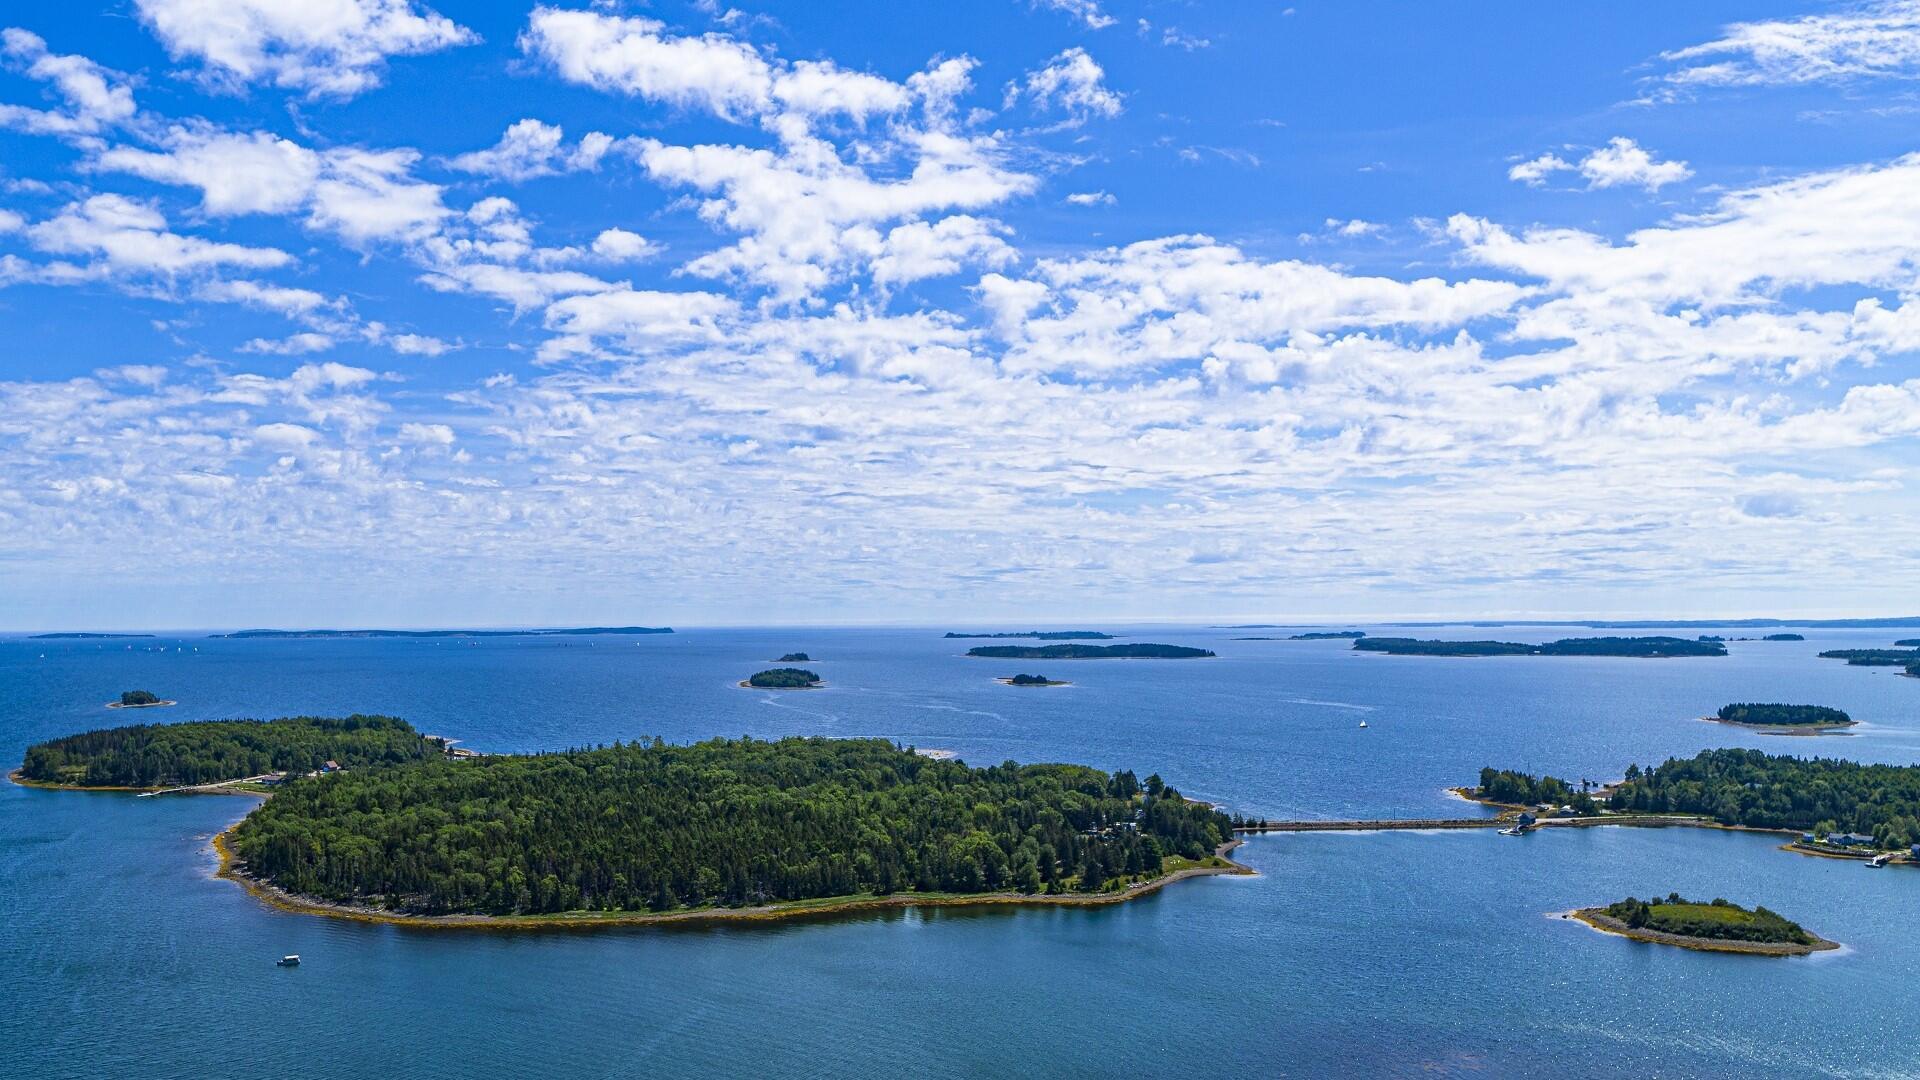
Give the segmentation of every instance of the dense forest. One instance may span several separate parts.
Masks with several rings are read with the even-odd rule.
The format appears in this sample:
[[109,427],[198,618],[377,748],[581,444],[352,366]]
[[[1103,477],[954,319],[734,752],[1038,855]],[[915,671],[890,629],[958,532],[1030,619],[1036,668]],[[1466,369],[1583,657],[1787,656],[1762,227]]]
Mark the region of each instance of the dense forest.
[[74,735],[29,747],[21,773],[28,780],[93,787],[153,787],[210,783],[278,771],[303,772],[317,770],[329,759],[347,768],[421,760],[439,753],[405,721],[389,717],[356,715],[343,718],[294,717],[271,720],[206,721],[164,725],[134,725]]
[[1624,923],[1629,927],[1704,939],[1813,945],[1818,939],[1796,923],[1792,922],[1762,906],[1747,910],[1718,897],[1709,903],[1686,900],[1675,892],[1662,899],[1640,900],[1630,896],[1603,909],[1605,914]]
[[1822,658],[1843,660],[1854,666],[1904,666],[1920,661],[1920,649],[1838,649],[1823,651],[1817,655]]
[[134,707],[157,704],[162,700],[150,691],[144,690],[131,690],[121,692],[119,703],[124,707]]
[[1025,659],[1145,658],[1203,658],[1216,656],[1213,651],[1197,648],[1147,643],[1108,646],[1066,645],[1034,646],[985,646],[971,648],[966,655],[974,657]]
[[1722,706],[1715,715],[1719,720],[1735,724],[1774,726],[1841,726],[1854,724],[1852,718],[1844,711],[1826,706],[1794,705],[1775,703],[1736,703]]
[[1535,777],[1521,773],[1488,767],[1481,770],[1480,781],[1475,793],[1479,797],[1493,802],[1531,806],[1543,804],[1571,806],[1576,814],[1591,815],[1598,812],[1599,806],[1586,791],[1561,779],[1549,776]]
[[[1726,824],[1825,833],[1846,831],[1872,835],[1881,848],[1904,848],[1920,841],[1920,766],[1864,765],[1843,760],[1769,755],[1758,750],[1722,749],[1704,751],[1690,759],[1672,759],[1653,769],[1629,765],[1625,779],[1611,790],[1606,806],[1617,812],[1698,814]],[[1562,783],[1552,779],[1482,770],[1482,787],[1493,777],[1513,777],[1530,784]],[[1510,790],[1515,781],[1501,780],[1502,790]]]
[[776,660],[777,663],[805,663],[812,662],[812,658],[806,652],[791,652],[783,655]]
[[1355,640],[1353,649],[1400,655],[1475,657],[1514,655],[1543,656],[1595,656],[1657,658],[1727,656],[1725,645],[1717,641],[1690,640],[1663,636],[1645,637],[1606,637],[1562,639],[1542,644],[1532,644],[1484,640],[1460,641],[1370,637]]
[[1085,631],[1025,631],[1027,632],[965,633],[948,632],[944,636],[949,639],[1012,638],[1026,638],[1044,640],[1111,640],[1112,635],[1101,632]]
[[775,668],[756,673],[747,680],[749,686],[760,688],[805,688],[819,685],[820,677],[812,670],[793,668]]
[[247,872],[295,893],[410,912],[513,914],[735,906],[868,893],[1101,891],[1121,879],[1158,873],[1168,856],[1202,859],[1231,835],[1229,818],[1149,778],[1070,765],[1002,765],[986,768],[934,760],[879,740],[791,738],[778,741],[716,740],[692,745],[642,744],[343,773],[293,784],[253,812],[233,833],[233,849]]

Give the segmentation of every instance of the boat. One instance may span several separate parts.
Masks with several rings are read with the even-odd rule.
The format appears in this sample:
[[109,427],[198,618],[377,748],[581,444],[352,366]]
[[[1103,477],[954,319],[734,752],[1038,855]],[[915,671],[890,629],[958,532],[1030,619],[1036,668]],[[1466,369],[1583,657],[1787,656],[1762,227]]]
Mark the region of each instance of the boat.
[[288,954],[276,961],[276,966],[289,967],[299,966],[301,961],[299,954]]
[[1359,722],[1359,727],[1363,729],[1367,728],[1370,725],[1365,721],[1363,720]]
[[1882,853],[1872,858],[1868,864],[1869,868],[1881,868],[1888,864],[1892,857],[1892,853]]

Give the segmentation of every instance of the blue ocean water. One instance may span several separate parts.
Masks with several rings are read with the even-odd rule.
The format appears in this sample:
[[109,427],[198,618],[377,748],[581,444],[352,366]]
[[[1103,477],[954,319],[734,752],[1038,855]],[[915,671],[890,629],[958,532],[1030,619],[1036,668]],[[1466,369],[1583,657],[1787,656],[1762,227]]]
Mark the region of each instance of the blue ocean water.
[[[1920,1076],[1920,1047],[1907,1034],[1918,1005],[1920,873],[1791,856],[1768,837],[1685,830],[1596,829],[1507,838],[1488,833],[1270,835],[1240,849],[1261,876],[1185,881],[1149,899],[1105,909],[910,912],[750,927],[482,933],[371,926],[272,911],[214,876],[209,836],[248,811],[251,799],[49,792],[0,785],[0,1074],[28,1076],[704,1076],[1747,1076]],[[0,760],[15,763],[31,741],[127,720],[100,704],[135,686],[181,702],[139,720],[387,711],[483,751],[551,749],[658,735],[675,742],[728,734],[878,736],[980,762],[1062,760],[1158,773],[1190,794],[1271,817],[1447,816],[1476,812],[1444,793],[1490,763],[1602,780],[1625,768],[1726,744],[1903,763],[1920,762],[1920,681],[1814,658],[1822,648],[1884,645],[1899,633],[1808,630],[1805,643],[1732,642],[1728,659],[1420,658],[1354,654],[1344,642],[1232,641],[1288,631],[1124,627],[1131,638],[1213,647],[1218,660],[1013,663],[963,658],[965,645],[927,629],[696,630],[652,638],[274,641],[181,636],[132,641],[0,640]],[[1548,914],[1587,903],[1668,890],[1767,904],[1846,944],[1843,952],[1787,961],[1685,952],[1613,939]],[[1865,722],[1856,734],[1802,740],[1762,735],[1695,720],[1733,699],[1836,704]],[[739,689],[737,681],[791,649],[810,652],[828,688],[788,695]],[[1543,640],[1566,630],[1449,628],[1420,635]],[[1008,688],[992,680],[1023,669],[1074,681],[1068,688]],[[286,951],[307,958],[293,971],[271,966]]]

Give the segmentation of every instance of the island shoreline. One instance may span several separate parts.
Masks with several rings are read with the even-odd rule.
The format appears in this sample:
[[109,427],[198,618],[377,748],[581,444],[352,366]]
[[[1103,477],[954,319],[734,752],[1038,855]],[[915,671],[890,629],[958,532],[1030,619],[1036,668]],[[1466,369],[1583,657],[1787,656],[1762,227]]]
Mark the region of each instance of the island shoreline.
[[1625,922],[1606,915],[1603,908],[1581,908],[1563,913],[1563,917],[1578,921],[1597,931],[1646,943],[1667,945],[1699,951],[1778,957],[1802,956],[1842,948],[1840,944],[1815,935],[1815,942],[1811,944],[1784,942],[1754,942],[1725,939],[1692,937],[1661,931],[1629,927]]

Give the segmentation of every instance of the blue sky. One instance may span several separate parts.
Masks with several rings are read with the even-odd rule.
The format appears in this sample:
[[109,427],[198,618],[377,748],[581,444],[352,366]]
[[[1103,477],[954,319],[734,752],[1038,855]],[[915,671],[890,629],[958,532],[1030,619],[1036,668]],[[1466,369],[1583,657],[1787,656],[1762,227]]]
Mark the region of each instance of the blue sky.
[[961,5],[425,4],[408,0],[130,0],[9,11],[0,64],[0,627],[802,622],[1492,615],[1910,613],[1914,596],[1920,263],[1920,4],[1279,4],[1018,0]]

